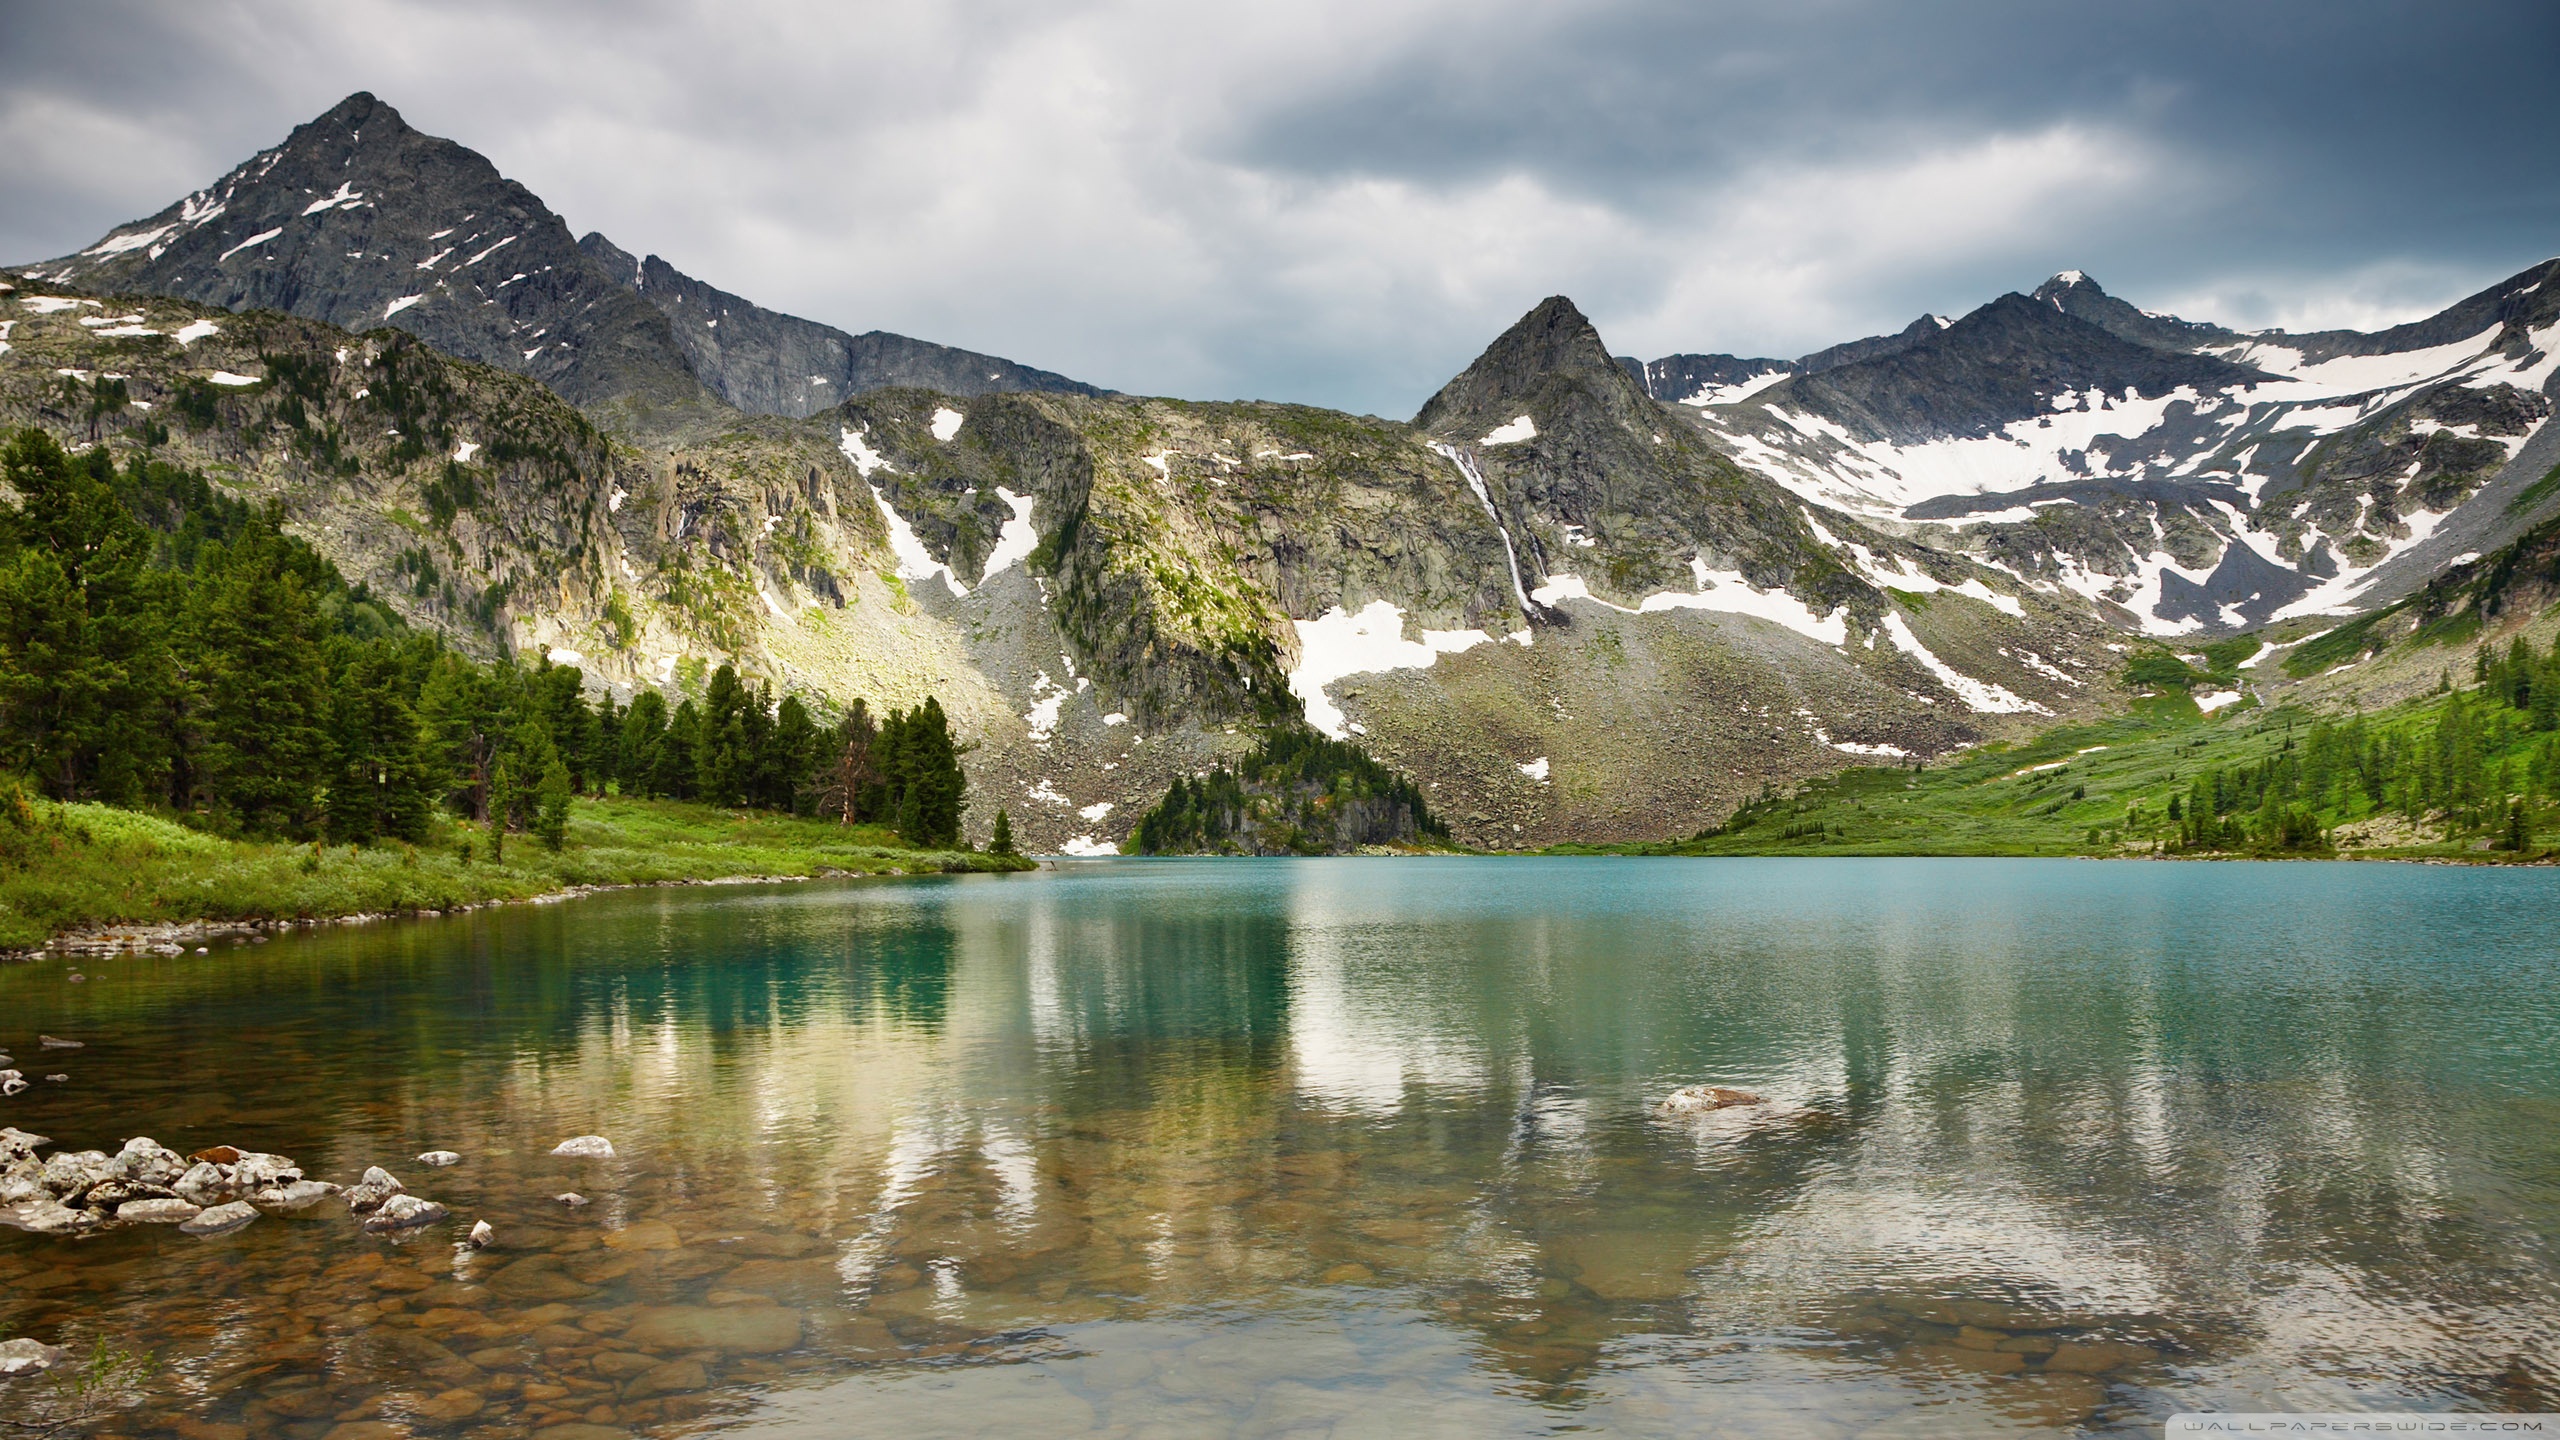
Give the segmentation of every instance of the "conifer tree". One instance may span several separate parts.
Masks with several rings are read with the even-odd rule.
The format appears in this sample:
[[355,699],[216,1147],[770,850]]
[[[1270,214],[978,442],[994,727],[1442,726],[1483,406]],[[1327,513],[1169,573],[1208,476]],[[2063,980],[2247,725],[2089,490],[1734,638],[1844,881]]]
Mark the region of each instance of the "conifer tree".
[[544,768],[537,789],[536,804],[532,830],[548,850],[557,853],[564,847],[572,795],[571,775],[564,761],[555,753]]
[[993,823],[989,846],[990,853],[1001,856],[1011,856],[1017,853],[1008,812],[1001,806]]

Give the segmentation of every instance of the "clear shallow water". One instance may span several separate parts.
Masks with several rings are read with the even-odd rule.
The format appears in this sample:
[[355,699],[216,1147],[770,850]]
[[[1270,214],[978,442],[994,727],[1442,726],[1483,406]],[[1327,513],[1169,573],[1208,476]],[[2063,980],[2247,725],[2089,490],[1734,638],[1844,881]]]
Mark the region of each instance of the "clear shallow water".
[[[2175,1408],[2560,1408],[2560,927],[2550,874],[2387,865],[1511,860],[1110,862],[1021,877],[631,893],[193,955],[0,968],[0,1050],[74,1078],[0,1103],[0,1122],[109,1151],[126,1135],[277,1151],[340,1183],[379,1162],[457,1218],[402,1245],[364,1236],[335,1208],[205,1241],[146,1226],[74,1243],[0,1229],[0,1333],[152,1346],[165,1366],[118,1434],[306,1436],[620,1434],[1613,1434],[1797,1436],[2149,1433]],[[1764,1106],[1671,1119],[1651,1102],[1697,1081],[1755,1089]],[[553,1142],[592,1130],[621,1147],[609,1163],[549,1158]],[[500,1245],[473,1255],[451,1243],[484,1217]],[[408,1158],[436,1146],[468,1157],[440,1172]],[[89,1042],[38,1057],[38,1030]]]

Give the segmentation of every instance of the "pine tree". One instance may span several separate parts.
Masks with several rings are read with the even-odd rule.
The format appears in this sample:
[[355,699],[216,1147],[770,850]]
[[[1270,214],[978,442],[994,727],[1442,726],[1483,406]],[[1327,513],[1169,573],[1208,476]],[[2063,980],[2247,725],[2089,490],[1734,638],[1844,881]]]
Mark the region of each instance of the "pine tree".
[[818,787],[818,806],[847,825],[874,818],[877,812],[869,808],[880,780],[877,752],[878,731],[862,698],[855,698],[830,739],[826,766]]
[[667,731],[667,708],[663,695],[650,689],[637,695],[621,716],[615,770],[623,795],[638,796],[664,793],[656,788],[656,774]]
[[662,736],[650,785],[651,793],[667,798],[688,799],[697,797],[696,768],[701,720],[694,703],[688,698],[677,705]]
[[572,779],[565,762],[555,753],[544,768],[537,789],[537,801],[532,829],[547,849],[556,853],[564,847],[572,795]]
[[1000,807],[994,821],[989,846],[990,853],[1001,856],[1011,856],[1017,854],[1008,812]]
[[212,808],[249,833],[310,834],[331,749],[325,728],[328,686],[315,599],[293,563],[287,543],[269,516],[243,533],[199,574],[192,596],[189,635],[202,673],[205,797]]
[[137,799],[157,786],[166,749],[150,701],[174,680],[167,647],[169,590],[146,573],[152,541],[94,470],[104,466],[75,466],[48,435],[28,429],[9,445],[0,465],[20,504],[0,515],[0,677],[0,763],[32,774],[54,798]]

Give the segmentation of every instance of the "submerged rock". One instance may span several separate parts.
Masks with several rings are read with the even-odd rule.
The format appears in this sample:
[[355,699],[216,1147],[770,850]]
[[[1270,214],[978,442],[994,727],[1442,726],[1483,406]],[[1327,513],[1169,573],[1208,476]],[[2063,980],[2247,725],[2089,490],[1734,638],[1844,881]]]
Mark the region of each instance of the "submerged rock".
[[357,1184],[345,1192],[349,1211],[358,1214],[369,1214],[383,1207],[387,1201],[402,1194],[405,1188],[401,1182],[379,1166],[367,1168]]
[[69,1049],[84,1048],[84,1042],[65,1039],[49,1035],[39,1034],[40,1048],[49,1049]]
[[555,1197],[556,1202],[570,1208],[579,1208],[591,1203],[588,1198],[574,1192],[565,1192]]
[[31,1087],[20,1072],[14,1069],[0,1070],[0,1096],[13,1096]]
[[448,1167],[459,1163],[463,1157],[459,1153],[446,1150],[430,1150],[416,1156],[417,1161],[432,1167]]
[[802,1316],[799,1311],[774,1305],[750,1304],[718,1307],[673,1305],[642,1308],[621,1338],[643,1348],[664,1351],[716,1350],[736,1354],[776,1353],[794,1348],[801,1342]]
[[563,1141],[550,1152],[554,1155],[576,1158],[613,1158],[616,1152],[610,1141],[604,1137],[596,1135],[582,1135]]
[[467,1238],[467,1244],[473,1248],[485,1248],[494,1240],[494,1228],[485,1220],[480,1220],[474,1224]]
[[404,1193],[390,1196],[363,1224],[367,1232],[382,1233],[416,1228],[438,1222],[446,1218],[449,1212],[443,1204]]
[[216,1235],[236,1230],[260,1218],[260,1213],[246,1202],[234,1201],[207,1208],[179,1225],[182,1232],[197,1235]]
[[124,1202],[115,1209],[115,1218],[121,1223],[179,1223],[193,1220],[203,1213],[203,1208],[183,1199],[169,1197],[136,1199]]
[[250,1202],[264,1209],[285,1212],[304,1210],[342,1192],[340,1187],[328,1182],[302,1179],[259,1191],[248,1197]]
[[67,1353],[63,1348],[49,1345],[29,1338],[14,1338],[0,1343],[0,1377],[14,1377],[42,1372],[63,1360]]
[[1694,1085],[1675,1090],[1658,1102],[1656,1109],[1670,1113],[1698,1112],[1764,1103],[1758,1094],[1742,1090],[1716,1086]]

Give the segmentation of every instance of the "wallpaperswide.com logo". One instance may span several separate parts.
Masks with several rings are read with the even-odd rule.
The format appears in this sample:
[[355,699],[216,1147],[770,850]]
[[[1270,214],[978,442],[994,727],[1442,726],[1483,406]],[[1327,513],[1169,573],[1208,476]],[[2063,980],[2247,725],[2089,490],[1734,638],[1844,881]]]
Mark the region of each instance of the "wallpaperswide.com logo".
[[2560,1413],[2299,1412],[2236,1412],[2219,1414],[2183,1413],[2171,1417],[2165,1428],[2165,1440],[2245,1440],[2245,1436],[2279,1440],[2283,1437],[2319,1437],[2548,1436],[2560,1440]]

